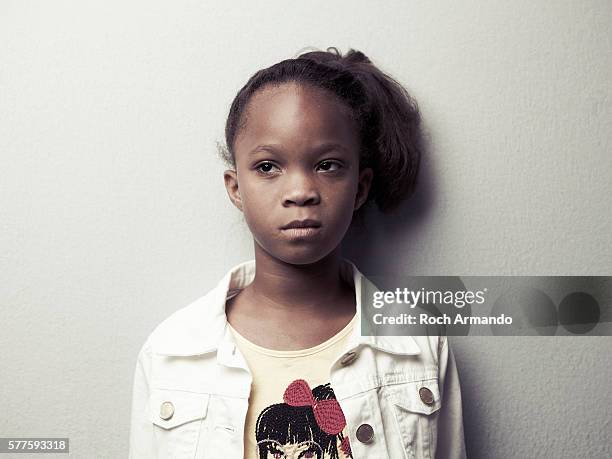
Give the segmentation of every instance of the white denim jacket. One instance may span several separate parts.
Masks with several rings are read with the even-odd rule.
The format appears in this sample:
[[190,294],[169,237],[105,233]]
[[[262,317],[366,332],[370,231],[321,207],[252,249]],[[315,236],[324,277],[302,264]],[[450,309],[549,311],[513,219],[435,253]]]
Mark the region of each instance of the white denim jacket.
[[[244,459],[244,429],[252,378],[250,371],[227,326],[225,302],[228,295],[252,282],[255,274],[255,261],[251,260],[233,267],[209,293],[171,315],[150,334],[139,353],[134,377],[129,454],[130,459],[172,458],[177,459],[204,459],[215,458]],[[358,319],[344,353],[330,366],[330,383],[346,418],[353,459],[465,458],[460,387],[453,356],[445,336],[361,336],[361,298],[370,298],[377,289],[349,260],[343,259],[342,276],[352,278],[355,288]],[[373,437],[366,443],[363,435],[357,435],[357,429],[365,423],[374,430]],[[372,431],[367,427],[360,432]]]

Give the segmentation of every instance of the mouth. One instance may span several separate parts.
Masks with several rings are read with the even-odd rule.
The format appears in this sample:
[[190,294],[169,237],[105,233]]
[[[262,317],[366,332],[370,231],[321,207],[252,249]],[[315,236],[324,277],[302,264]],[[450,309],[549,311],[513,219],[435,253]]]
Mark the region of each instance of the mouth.
[[321,222],[311,219],[307,219],[303,220],[294,220],[280,228],[283,230],[296,229],[312,229],[321,227]]
[[321,222],[311,219],[304,220],[295,220],[280,228],[284,234],[291,239],[296,240],[301,240],[315,237],[321,230]]

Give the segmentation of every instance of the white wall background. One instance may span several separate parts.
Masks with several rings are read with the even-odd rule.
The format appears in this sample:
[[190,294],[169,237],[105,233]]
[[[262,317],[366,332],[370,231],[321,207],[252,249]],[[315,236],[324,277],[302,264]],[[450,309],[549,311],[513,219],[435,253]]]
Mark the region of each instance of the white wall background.
[[[137,350],[153,327],[175,310],[207,292],[231,266],[252,256],[248,230],[224,193],[221,162],[215,156],[215,141],[222,138],[225,117],[233,96],[251,74],[308,46],[359,49],[405,84],[419,101],[430,143],[419,194],[394,217],[374,217],[366,231],[347,240],[347,250],[367,276],[401,271],[407,274],[489,275],[611,275],[612,259],[610,199],[612,191],[612,4],[606,0],[535,2],[525,0],[507,1],[268,2],[46,1],[0,0],[0,305],[1,311],[0,436],[70,436],[72,457],[126,457],[132,377]],[[467,439],[470,457],[611,457],[610,391],[612,338],[461,338],[453,340],[463,385]],[[369,240],[367,250],[359,252],[357,241]]]

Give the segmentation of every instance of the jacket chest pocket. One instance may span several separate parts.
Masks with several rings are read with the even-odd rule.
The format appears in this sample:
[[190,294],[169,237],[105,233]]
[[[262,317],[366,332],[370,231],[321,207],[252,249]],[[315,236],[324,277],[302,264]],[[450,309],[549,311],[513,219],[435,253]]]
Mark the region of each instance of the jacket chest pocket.
[[384,386],[383,393],[391,409],[397,431],[406,459],[432,459],[435,455],[437,432],[437,413],[441,406],[441,402],[437,379],[432,379]]
[[206,427],[204,420],[207,414],[210,395],[208,394],[166,389],[152,389],[149,401],[150,420],[154,425],[155,438],[157,443],[158,456],[162,458],[185,459],[196,459],[196,454],[201,455],[198,451],[198,445],[201,434]]

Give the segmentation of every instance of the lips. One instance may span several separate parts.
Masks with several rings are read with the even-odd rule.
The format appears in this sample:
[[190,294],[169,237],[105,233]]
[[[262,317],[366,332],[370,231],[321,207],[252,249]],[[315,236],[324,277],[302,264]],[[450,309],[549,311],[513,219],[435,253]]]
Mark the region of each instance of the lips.
[[294,220],[289,223],[281,228],[282,229],[301,228],[317,228],[321,226],[321,222],[318,221],[313,219],[307,219],[303,220]]

